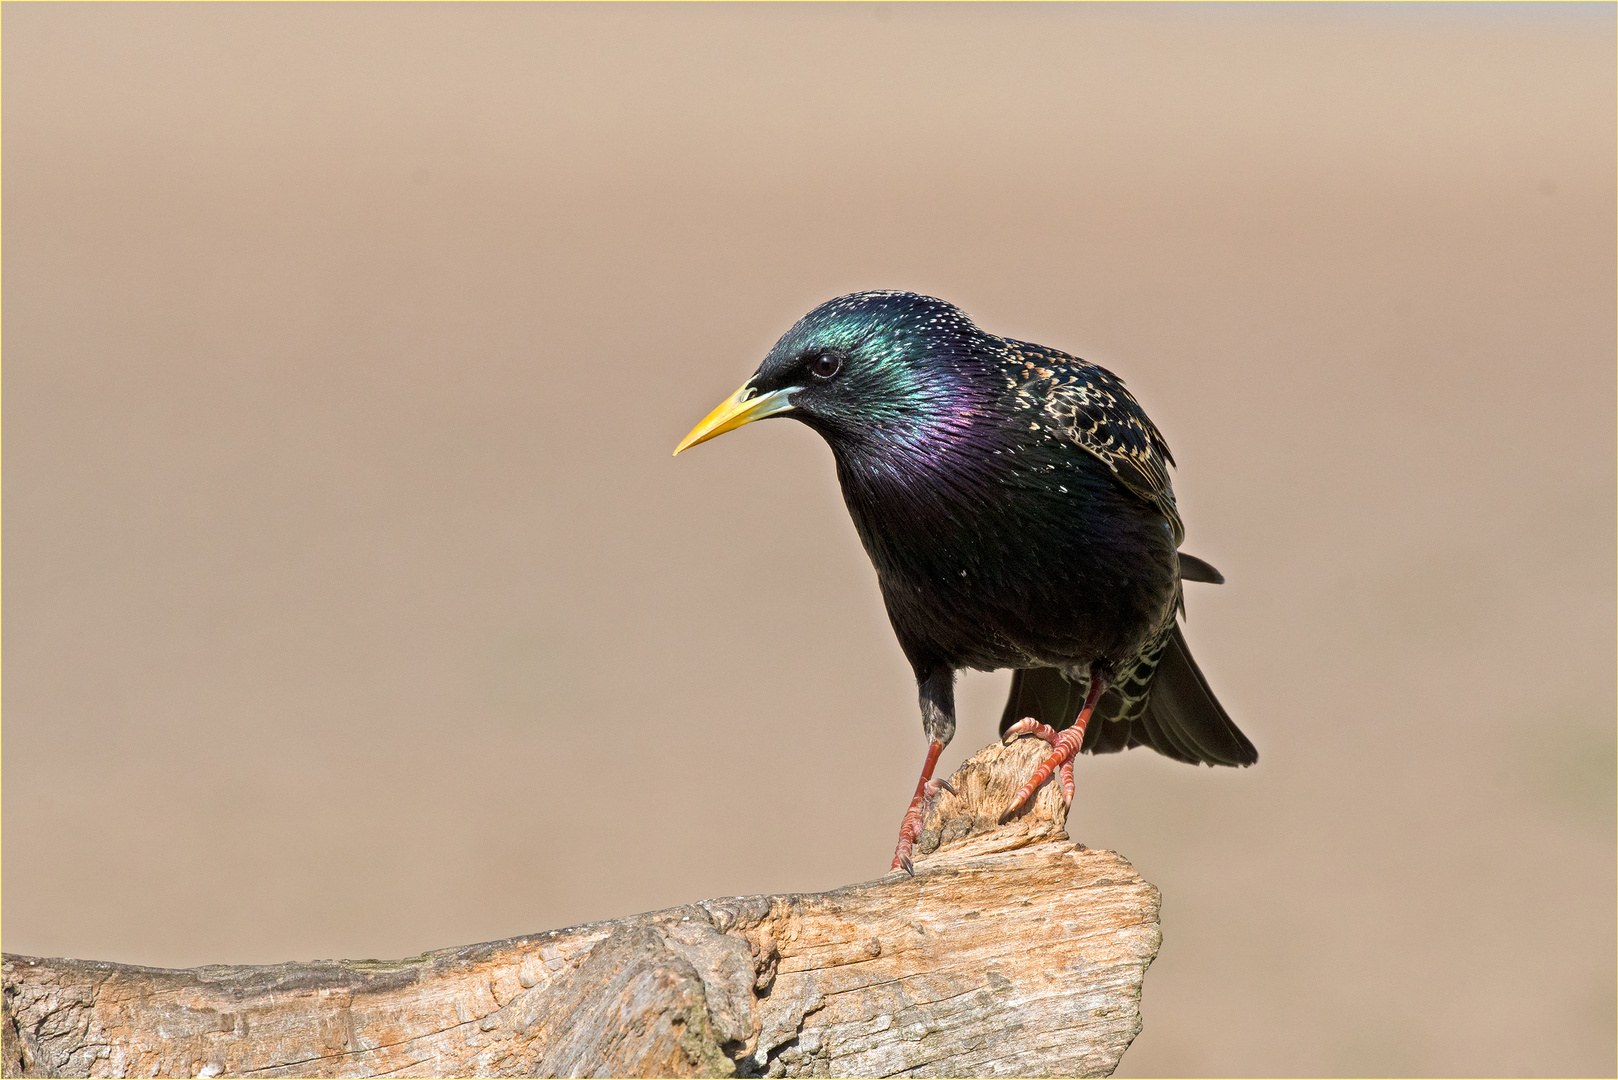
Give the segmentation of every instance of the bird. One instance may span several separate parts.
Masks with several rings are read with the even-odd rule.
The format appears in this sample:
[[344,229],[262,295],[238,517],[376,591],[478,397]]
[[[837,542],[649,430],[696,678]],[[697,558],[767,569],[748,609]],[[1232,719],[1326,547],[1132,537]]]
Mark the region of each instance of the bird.
[[1003,739],[1037,736],[1051,749],[1012,800],[1001,820],[1010,820],[1053,773],[1059,775],[1065,801],[1073,800],[1073,756],[1147,747],[1178,762],[1251,766],[1258,752],[1221,706],[1191,654],[1177,617],[1184,617],[1184,581],[1223,583],[1213,566],[1178,549],[1185,537],[1168,470],[1174,463],[1166,441],[1118,376],[1094,363],[1045,346],[988,333],[952,303],[913,292],[886,290],[849,293],[816,306],[783,335],[744,384],[700,421],[674,450],[676,454],[759,419],[785,417],[807,424],[829,444],[846,507],[873,566],[894,634],[915,675],[927,750],[919,782],[904,817],[890,870],[914,874],[913,856],[926,808],[949,783],[931,776],[956,727],[954,682],[961,669],[1014,671],[1000,730]]

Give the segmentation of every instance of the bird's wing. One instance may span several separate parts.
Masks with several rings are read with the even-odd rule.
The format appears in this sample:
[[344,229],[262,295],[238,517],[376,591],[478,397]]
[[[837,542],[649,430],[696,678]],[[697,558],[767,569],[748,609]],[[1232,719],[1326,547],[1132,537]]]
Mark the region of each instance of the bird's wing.
[[1096,364],[1031,343],[1006,339],[1006,355],[1014,392],[1044,412],[1055,429],[1073,443],[1103,462],[1129,490],[1157,507],[1171,523],[1177,545],[1183,538],[1183,525],[1178,514],[1167,467],[1174,463],[1166,441],[1116,375]]

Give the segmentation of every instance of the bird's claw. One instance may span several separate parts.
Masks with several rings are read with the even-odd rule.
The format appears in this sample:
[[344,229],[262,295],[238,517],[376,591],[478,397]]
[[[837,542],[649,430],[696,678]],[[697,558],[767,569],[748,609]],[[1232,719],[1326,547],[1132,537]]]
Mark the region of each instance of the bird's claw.
[[914,876],[914,868],[911,854],[915,840],[902,835],[889,872],[902,871],[909,876]]
[[1030,735],[1040,738],[1054,746],[1059,734],[1056,730],[1030,717],[1025,717],[1007,728],[1002,737],[1002,745],[1008,745],[1016,739]]

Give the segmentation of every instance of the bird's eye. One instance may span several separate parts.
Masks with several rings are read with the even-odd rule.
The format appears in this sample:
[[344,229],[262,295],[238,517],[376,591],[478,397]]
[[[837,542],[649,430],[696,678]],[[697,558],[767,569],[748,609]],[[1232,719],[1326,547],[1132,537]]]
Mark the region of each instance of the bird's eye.
[[832,378],[840,371],[842,364],[842,359],[840,355],[833,353],[819,354],[809,361],[809,370],[816,378],[827,379]]

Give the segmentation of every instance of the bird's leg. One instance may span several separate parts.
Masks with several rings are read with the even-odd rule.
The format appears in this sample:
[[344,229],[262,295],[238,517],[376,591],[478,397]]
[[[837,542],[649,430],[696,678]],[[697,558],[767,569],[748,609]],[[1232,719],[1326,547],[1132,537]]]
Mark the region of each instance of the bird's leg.
[[924,729],[929,736],[930,743],[915,793],[902,821],[899,838],[890,870],[900,870],[913,875],[912,853],[914,845],[920,834],[927,806],[940,790],[954,791],[946,781],[932,779],[932,774],[942,752],[953,736],[955,725],[953,699],[953,669],[945,667],[918,677]]
[[1050,743],[1054,749],[1015,795],[1009,808],[999,819],[1002,824],[1009,820],[1053,772],[1061,770],[1064,797],[1071,802],[1073,795],[1072,760],[1082,744],[1086,728],[1097,702],[1110,682],[1101,664],[1092,664],[1087,694],[1082,708],[1073,724],[1059,733],[1047,726],[1026,718],[1009,727],[1005,735],[1008,739],[1017,735],[1032,734]]

